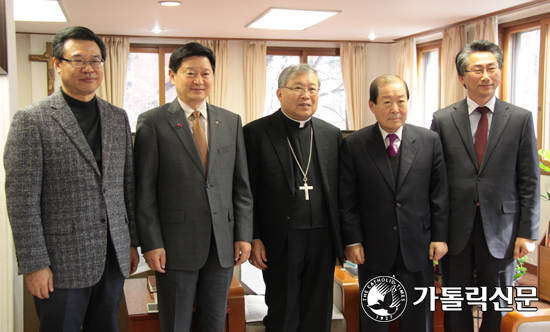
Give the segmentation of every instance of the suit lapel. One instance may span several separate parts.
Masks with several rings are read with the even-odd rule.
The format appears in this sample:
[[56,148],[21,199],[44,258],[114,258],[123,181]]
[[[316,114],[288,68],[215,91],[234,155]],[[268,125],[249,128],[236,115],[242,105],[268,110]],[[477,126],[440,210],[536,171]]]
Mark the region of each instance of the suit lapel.
[[70,139],[83,156],[86,161],[91,164],[95,172],[99,175],[101,174],[89,145],[74,115],[59,90],[52,98],[52,107],[54,110],[52,116],[55,120],[65,132]]
[[102,151],[102,159],[103,169],[107,169],[107,167],[111,161],[111,148],[113,143],[112,140],[112,134],[115,129],[113,128],[112,113],[105,107],[106,105],[98,97],[97,102],[99,112],[100,120]]
[[489,159],[502,135],[505,128],[510,118],[511,113],[508,107],[503,107],[497,98],[495,102],[495,107],[491,123],[488,139],[481,166],[479,172],[481,172]]
[[215,163],[215,160],[217,155],[216,151],[218,151],[220,139],[220,130],[219,126],[224,125],[219,118],[219,114],[216,109],[207,103],[208,121],[209,140],[208,141],[209,148],[208,159],[208,170],[207,175],[210,174]]
[[453,120],[462,139],[464,145],[470,156],[472,162],[478,169],[478,164],[477,159],[474,148],[472,134],[469,117],[467,103],[465,98],[460,104],[451,114]]
[[392,171],[391,165],[389,159],[378,123],[377,123],[371,127],[365,138],[366,141],[367,151],[371,157],[380,172],[388,184],[395,193],[396,189],[396,186]]
[[288,146],[286,131],[284,124],[281,118],[280,119],[281,114],[279,114],[280,110],[269,116],[269,121],[271,125],[266,129],[268,136],[269,136],[282,168],[286,178],[291,191],[294,195],[295,190],[294,181],[294,174],[292,170],[292,165],[290,153]]
[[324,143],[328,141],[327,133],[324,127],[322,122],[317,119],[312,117],[313,133],[314,140],[317,153],[321,176],[323,188],[326,188],[325,192],[329,192],[328,179],[328,161],[329,157],[328,148],[328,143]]
[[183,110],[182,109],[177,98],[170,104],[167,110],[168,114],[167,119],[171,127],[179,139],[181,143],[187,151],[191,159],[199,169],[206,178],[206,173],[197,147],[194,140],[193,136],[189,127],[188,121]]
[[398,178],[396,187],[398,191],[403,183],[412,165],[418,150],[418,146],[414,144],[416,137],[410,127],[406,123],[403,128],[402,139],[400,149],[400,162],[398,174]]

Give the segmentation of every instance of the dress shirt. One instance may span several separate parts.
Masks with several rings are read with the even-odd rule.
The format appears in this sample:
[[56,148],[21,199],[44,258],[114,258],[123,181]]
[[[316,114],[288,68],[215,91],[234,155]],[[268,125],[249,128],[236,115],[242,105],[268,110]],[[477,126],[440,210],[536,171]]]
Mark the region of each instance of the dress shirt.
[[488,126],[488,136],[490,131],[492,120],[496,99],[496,96],[494,96],[484,105],[479,105],[475,102],[468,96],[467,101],[469,116],[471,130],[472,134],[473,141],[475,144],[475,138],[479,121],[480,121],[482,114],[475,109],[480,106],[485,106],[490,110],[487,112]]
[[[202,125],[206,138],[207,144],[209,140],[208,129],[207,112],[206,101],[204,101],[195,111],[200,111],[201,115],[199,119],[201,125]],[[178,98],[178,101],[184,112],[188,122],[190,128],[192,134],[193,132],[193,124],[194,118],[193,113],[195,110],[186,104]]]
[[[397,131],[392,134],[397,134],[397,138],[394,140],[393,144],[395,148],[396,151],[399,151],[400,144],[402,140],[403,125]],[[388,136],[389,133],[383,129],[382,128],[379,123],[379,128],[384,139],[385,148],[387,149],[390,143],[390,140]]]

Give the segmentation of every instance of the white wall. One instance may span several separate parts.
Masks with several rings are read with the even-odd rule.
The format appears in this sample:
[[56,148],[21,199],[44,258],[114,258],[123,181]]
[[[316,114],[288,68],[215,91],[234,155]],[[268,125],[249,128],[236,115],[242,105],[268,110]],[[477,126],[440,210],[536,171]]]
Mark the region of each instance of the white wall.
[[[4,288],[0,295],[0,331],[14,331],[18,332],[23,331],[23,291],[22,278],[17,275],[17,270],[11,229],[7,218],[6,203],[4,188],[5,173],[4,168],[0,165],[0,211],[0,284]],[[0,75],[0,155],[3,155],[3,151],[10,123],[13,115],[17,109],[17,70],[15,30],[15,24],[13,18],[13,11],[12,0],[6,1],[6,17],[7,39],[8,61],[8,75]]]

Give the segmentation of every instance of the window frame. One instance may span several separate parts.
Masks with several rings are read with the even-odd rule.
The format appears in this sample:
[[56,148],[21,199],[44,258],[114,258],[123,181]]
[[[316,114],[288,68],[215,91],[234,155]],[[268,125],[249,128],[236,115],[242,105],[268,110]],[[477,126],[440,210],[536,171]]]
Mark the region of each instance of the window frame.
[[[432,41],[416,44],[417,52],[417,82],[420,92],[420,87],[423,87],[422,83],[422,79],[423,75],[421,75],[423,69],[422,66],[422,55],[427,52],[438,50],[438,71],[439,75],[438,86],[438,97],[437,108],[434,112],[438,109],[441,109],[441,79],[442,81],[441,72],[441,65],[442,43],[442,39],[438,39]],[[417,102],[419,102],[418,106],[420,109],[420,103],[424,106],[424,100],[422,99]],[[422,119],[424,123],[425,113],[422,106]],[[418,94],[419,99],[421,94]]]
[[[512,57],[510,46],[511,40],[511,35],[520,32],[525,32],[540,29],[539,71],[538,104],[537,137],[537,145],[538,149],[550,149],[550,108],[545,110],[544,105],[550,102],[545,94],[549,88],[547,80],[550,80],[550,50],[549,52],[550,42],[548,32],[550,28],[550,13],[546,13],[516,21],[504,23],[499,25],[499,43],[504,53],[504,57],[499,95],[499,98],[504,101],[508,101],[508,95],[510,74],[510,61]],[[540,160],[546,166],[550,167],[550,161]],[[541,174],[550,174],[541,170]]]
[[165,57],[166,53],[173,53],[180,45],[176,45],[140,44],[131,44],[129,53],[154,53],[158,54],[159,88],[159,106],[166,104],[165,89],[165,84],[166,74],[164,69],[165,67]]

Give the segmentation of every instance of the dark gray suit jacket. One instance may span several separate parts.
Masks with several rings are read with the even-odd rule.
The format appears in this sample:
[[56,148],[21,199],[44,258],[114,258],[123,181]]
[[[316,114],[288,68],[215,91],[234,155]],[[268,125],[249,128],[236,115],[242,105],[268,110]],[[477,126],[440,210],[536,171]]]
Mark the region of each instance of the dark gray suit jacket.
[[128,277],[130,266],[130,245],[139,246],[134,219],[134,180],[131,136],[126,112],[98,97],[97,102],[100,118],[103,168],[100,172],[91,150],[74,115],[59,90],[51,96],[16,113],[12,122],[4,153],[4,164],[6,171],[6,193],[8,213],[13,232],[20,274],[28,273],[50,266],[53,273],[54,288],[82,288],[96,284],[102,276],[105,265],[108,229],[113,241],[122,275]]
[[[378,123],[351,134],[344,139],[340,153],[340,167],[339,194],[343,241],[345,245],[362,243],[365,254],[365,264],[370,270],[382,273],[391,272],[399,245],[407,268],[412,273],[423,270],[429,262],[429,242],[446,242],[448,234],[448,198],[447,179],[441,143],[437,135],[423,128],[405,124],[403,128],[403,137],[400,146],[400,161],[397,182],[394,178],[390,162]],[[384,252],[383,260],[375,253]]]
[[537,239],[540,214],[540,191],[537,146],[531,112],[497,99],[490,129],[486,148],[480,168],[474,149],[466,99],[435,112],[431,128],[440,135],[444,150],[449,180],[450,204],[449,255],[459,254],[465,247],[473,226],[476,210],[476,205],[479,200],[485,235],[490,253],[496,258],[512,257],[516,238]]
[[[290,217],[294,208],[296,194],[304,194],[295,192],[295,184],[293,162],[292,156],[288,146],[286,130],[279,110],[275,113],[247,124],[244,128],[251,186],[254,197],[254,239],[261,239],[265,247],[269,266],[276,266],[280,261],[283,250],[286,244],[289,227]],[[322,182],[322,187],[314,190],[322,190],[329,215],[329,225],[332,236],[334,252],[339,260],[343,263],[343,248],[341,242],[338,205],[338,152],[341,141],[341,133],[339,129],[319,119],[312,117],[315,146],[317,151]]]
[[234,265],[234,241],[252,241],[252,197],[249,183],[245,149],[240,116],[221,108],[207,104],[209,141],[209,153],[208,172],[206,173],[184,112],[177,99],[171,102],[141,114],[138,119],[135,145],[136,167],[136,219],[143,252],[163,247],[166,252],[166,268],[178,270],[199,270],[204,264],[208,256],[212,232],[214,234],[221,265],[226,268]]

